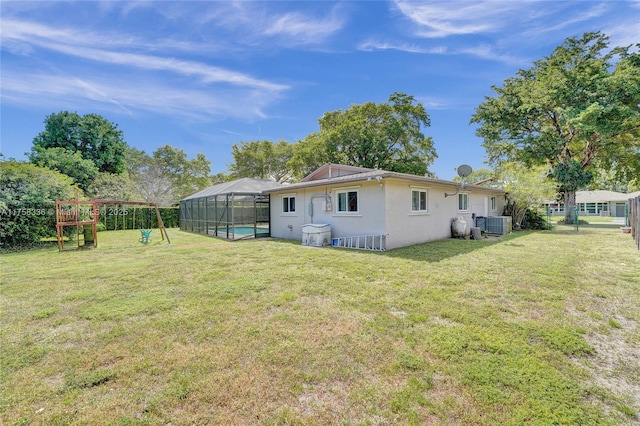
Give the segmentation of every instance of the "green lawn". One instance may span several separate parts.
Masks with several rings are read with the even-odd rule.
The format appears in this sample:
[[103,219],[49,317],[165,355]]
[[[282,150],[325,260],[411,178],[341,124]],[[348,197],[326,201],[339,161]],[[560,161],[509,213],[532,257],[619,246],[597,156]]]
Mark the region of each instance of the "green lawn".
[[297,242],[265,239],[231,242],[170,230],[171,245],[161,241],[155,229],[149,246],[138,243],[139,231],[100,232],[98,249],[58,253],[56,248],[0,255],[1,286],[0,347],[0,424],[56,425],[83,424],[357,425],[410,424],[459,425],[640,424],[640,254],[629,235],[603,223],[575,228],[558,226],[553,231],[523,232],[481,241],[445,240],[382,253],[303,247]]

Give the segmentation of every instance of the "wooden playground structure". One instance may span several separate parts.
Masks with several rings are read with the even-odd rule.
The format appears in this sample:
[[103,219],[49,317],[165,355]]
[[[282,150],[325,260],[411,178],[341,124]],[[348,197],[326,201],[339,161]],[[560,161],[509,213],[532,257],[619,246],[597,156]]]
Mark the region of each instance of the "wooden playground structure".
[[[156,203],[101,199],[85,200],[78,200],[77,194],[75,200],[56,200],[56,226],[58,247],[59,251],[67,250],[88,249],[97,247],[97,225],[99,222],[99,210],[100,206],[114,205],[119,206],[134,206],[151,208],[155,210],[156,217],[162,240],[166,239],[170,245],[170,240],[165,228]],[[65,248],[64,231],[68,227],[75,227],[76,245]],[[150,241],[151,229],[140,229],[141,236],[139,241],[146,244]]]

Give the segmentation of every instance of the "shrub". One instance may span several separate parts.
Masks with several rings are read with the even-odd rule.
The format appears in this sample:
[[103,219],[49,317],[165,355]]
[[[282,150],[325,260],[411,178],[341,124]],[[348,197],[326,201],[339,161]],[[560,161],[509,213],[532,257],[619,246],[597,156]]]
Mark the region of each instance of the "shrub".
[[39,167],[25,162],[8,161],[0,163],[0,249],[13,249],[30,247],[38,243],[45,237],[55,237],[56,233],[55,218],[55,200],[60,199],[65,200],[74,198],[74,188],[72,179],[56,171]]
[[522,222],[522,229],[545,230],[550,229],[549,224],[544,216],[542,216],[539,212],[529,209],[525,213]]

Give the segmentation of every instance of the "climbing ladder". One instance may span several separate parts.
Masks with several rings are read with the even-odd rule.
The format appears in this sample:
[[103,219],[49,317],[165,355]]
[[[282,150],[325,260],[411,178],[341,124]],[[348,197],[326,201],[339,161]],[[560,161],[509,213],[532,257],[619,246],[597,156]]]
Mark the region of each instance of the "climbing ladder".
[[370,234],[366,235],[332,238],[332,247],[337,247],[355,249],[374,251],[385,251],[386,237],[384,234]]

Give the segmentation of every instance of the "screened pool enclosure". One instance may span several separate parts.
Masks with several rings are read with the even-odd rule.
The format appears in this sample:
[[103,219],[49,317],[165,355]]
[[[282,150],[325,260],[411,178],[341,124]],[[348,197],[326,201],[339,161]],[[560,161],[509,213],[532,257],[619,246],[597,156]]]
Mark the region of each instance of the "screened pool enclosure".
[[233,240],[264,237],[270,236],[269,220],[270,216],[269,205],[269,196],[261,194],[261,190],[281,186],[276,182],[265,180],[244,178],[234,181],[215,185],[197,193],[180,201],[180,229],[184,231]]

